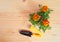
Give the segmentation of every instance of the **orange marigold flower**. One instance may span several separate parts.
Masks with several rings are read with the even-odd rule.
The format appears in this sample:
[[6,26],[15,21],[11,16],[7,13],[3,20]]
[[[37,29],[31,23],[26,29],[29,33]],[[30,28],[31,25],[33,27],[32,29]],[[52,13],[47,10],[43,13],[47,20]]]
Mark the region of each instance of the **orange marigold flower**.
[[49,25],[49,21],[47,20],[43,20],[43,22],[44,26],[48,26]]
[[36,21],[37,21],[42,17],[40,15],[36,14],[33,15],[33,20]]
[[47,12],[48,11],[48,7],[47,6],[43,6],[42,9],[43,12]]

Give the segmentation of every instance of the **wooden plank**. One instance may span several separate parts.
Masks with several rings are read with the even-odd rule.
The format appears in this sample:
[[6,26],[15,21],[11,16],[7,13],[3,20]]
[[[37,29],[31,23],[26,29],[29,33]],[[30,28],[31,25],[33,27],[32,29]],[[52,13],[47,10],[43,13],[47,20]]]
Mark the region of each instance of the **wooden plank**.
[[[0,0],[0,42],[60,42],[60,0],[27,0],[24,2],[21,0]],[[29,13],[35,12],[38,11],[38,7],[39,9],[38,4],[46,5],[50,6],[48,7],[54,10],[55,11],[51,12],[50,17],[49,21],[50,19],[51,30],[47,30],[46,33],[44,33],[43,37],[39,39],[32,37],[22,36],[24,35],[19,34],[19,30],[24,29],[28,29],[29,31],[29,25],[32,24],[28,21],[29,19]]]

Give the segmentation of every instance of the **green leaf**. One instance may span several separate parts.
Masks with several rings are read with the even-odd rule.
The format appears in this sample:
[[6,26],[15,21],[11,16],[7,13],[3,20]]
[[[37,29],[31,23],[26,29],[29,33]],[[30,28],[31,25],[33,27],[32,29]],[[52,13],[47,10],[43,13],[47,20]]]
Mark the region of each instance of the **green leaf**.
[[48,28],[48,30],[52,28],[49,26],[43,26],[45,27],[44,30],[45,32]]
[[43,32],[45,32],[45,28],[42,24],[40,27],[40,30],[41,28]]
[[37,25],[39,22],[40,21],[35,21],[32,19],[30,19],[30,21],[33,25]]
[[48,19],[49,17],[49,13],[47,12],[43,13],[45,12],[41,12],[41,15],[43,19]]
[[48,28],[48,30],[52,28],[48,25],[49,26],[44,26],[41,22],[39,29],[43,29],[42,30],[44,33]]
[[45,27],[49,30],[52,28],[49,26]]
[[54,11],[51,9],[49,9],[49,11]]

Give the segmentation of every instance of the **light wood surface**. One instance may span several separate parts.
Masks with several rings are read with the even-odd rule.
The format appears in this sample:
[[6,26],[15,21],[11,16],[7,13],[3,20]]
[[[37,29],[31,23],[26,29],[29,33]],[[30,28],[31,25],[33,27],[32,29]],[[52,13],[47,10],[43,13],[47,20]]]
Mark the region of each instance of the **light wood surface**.
[[[60,0],[26,0],[24,3],[23,0],[0,0],[0,42],[60,42]],[[44,33],[43,37],[39,39],[38,39],[34,37],[29,37],[19,34],[19,30],[24,29],[29,29],[29,25],[32,24],[28,21],[29,19],[29,13],[35,12],[38,11],[38,4],[46,5],[50,8],[54,10],[55,11],[51,12],[50,17],[49,21],[50,19],[51,30],[47,30],[46,33]]]

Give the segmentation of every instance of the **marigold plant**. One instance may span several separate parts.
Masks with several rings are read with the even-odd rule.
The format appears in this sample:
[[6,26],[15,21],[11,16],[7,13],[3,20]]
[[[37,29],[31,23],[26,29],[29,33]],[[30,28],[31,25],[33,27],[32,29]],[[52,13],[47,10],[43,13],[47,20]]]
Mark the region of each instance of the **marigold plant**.
[[50,29],[50,25],[48,24],[51,22],[48,21],[50,12],[53,11],[49,8],[47,7],[49,6],[45,6],[39,5],[40,9],[39,7],[39,11],[34,13],[30,14],[30,20],[29,21],[33,24],[31,25],[38,26],[39,30],[43,29],[41,30],[45,32],[47,29]]

